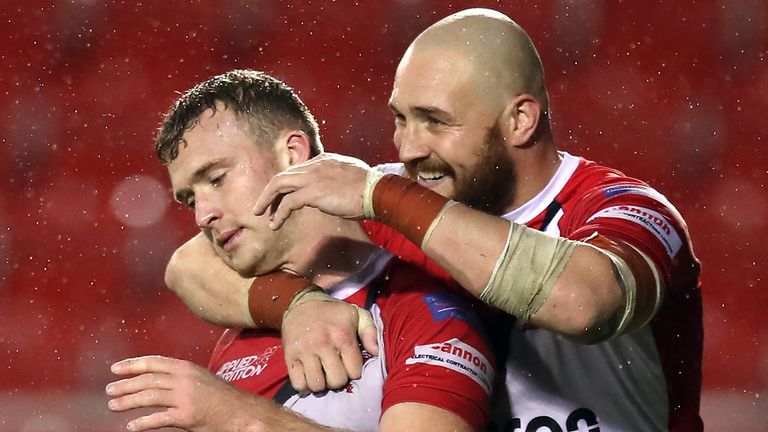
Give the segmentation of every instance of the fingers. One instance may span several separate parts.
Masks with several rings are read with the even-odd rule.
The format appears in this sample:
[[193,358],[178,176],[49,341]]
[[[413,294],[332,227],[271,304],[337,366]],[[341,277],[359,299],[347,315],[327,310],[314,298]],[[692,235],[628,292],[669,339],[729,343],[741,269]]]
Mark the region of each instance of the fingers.
[[170,390],[152,389],[140,391],[136,393],[129,394],[113,399],[108,402],[108,406],[110,410],[120,412],[138,408],[155,407],[168,407],[173,406],[172,392]]
[[169,390],[173,388],[170,375],[162,373],[147,373],[131,378],[125,379],[111,383],[106,388],[106,393],[110,396],[120,396],[132,393],[136,393],[148,389],[158,389]]
[[291,382],[294,388],[302,392],[316,392],[331,388],[340,388],[347,384],[350,379],[358,379],[361,375],[363,361],[358,342],[359,335],[367,350],[374,355],[378,354],[377,333],[369,312],[344,302],[326,302],[314,301],[299,305],[288,315],[283,323],[283,344]]
[[294,210],[298,210],[306,206],[309,201],[310,193],[305,189],[297,189],[287,194],[281,196],[280,202],[275,204],[271,218],[270,227],[273,231],[279,229]]
[[308,356],[303,359],[302,363],[304,370],[307,388],[312,392],[320,392],[326,390],[326,381],[321,362],[319,357],[315,356]]
[[181,360],[173,359],[161,356],[143,356],[145,357],[130,358],[115,363],[111,366],[111,370],[114,374],[121,375],[135,375],[154,372],[163,373],[171,373],[178,367]]
[[[349,382],[350,377],[340,355],[339,351],[335,349],[328,349],[320,356],[320,360],[325,381],[328,389],[338,389],[344,387]],[[311,389],[312,378],[314,377],[308,376],[307,379]]]
[[171,409],[138,418],[128,423],[127,428],[129,431],[136,432],[156,429],[164,427],[169,427],[178,426],[179,423],[172,414]]
[[358,309],[359,316],[358,329],[358,336],[365,350],[370,354],[377,357],[379,354],[377,331],[375,324],[370,314],[370,312],[364,309]]
[[363,362],[362,354],[357,343],[349,343],[341,346],[340,351],[341,361],[349,379],[357,379],[361,378]]
[[283,172],[276,174],[266,185],[256,202],[252,210],[255,215],[262,215],[272,206],[278,203],[282,195],[290,193],[304,186],[303,176],[304,172],[300,171],[299,172],[291,171],[298,167],[293,167]]
[[288,363],[288,372],[290,381],[293,388],[300,393],[305,394],[309,393],[309,388],[308,388],[305,374],[303,366],[301,362],[297,360]]

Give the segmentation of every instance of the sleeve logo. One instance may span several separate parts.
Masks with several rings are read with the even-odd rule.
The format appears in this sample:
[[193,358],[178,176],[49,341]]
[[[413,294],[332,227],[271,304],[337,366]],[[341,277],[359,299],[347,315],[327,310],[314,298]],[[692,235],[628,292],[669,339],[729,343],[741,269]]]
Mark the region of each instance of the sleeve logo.
[[432,317],[435,322],[440,322],[444,320],[452,318],[466,322],[476,329],[483,329],[475,314],[470,311],[465,301],[456,294],[445,292],[435,292],[437,293],[426,294],[422,298],[431,312]]
[[682,240],[676,231],[669,223],[665,216],[653,210],[642,207],[627,205],[615,206],[604,209],[591,216],[587,221],[588,222],[598,218],[616,218],[631,221],[644,227],[654,235],[664,246],[668,255],[672,257],[677,253],[682,245]]
[[486,393],[490,394],[493,377],[493,371],[487,358],[480,352],[473,347],[456,338],[446,341],[428,345],[418,345],[414,347],[414,355],[405,361],[407,366],[418,363],[447,368],[462,374],[472,379],[484,389]]

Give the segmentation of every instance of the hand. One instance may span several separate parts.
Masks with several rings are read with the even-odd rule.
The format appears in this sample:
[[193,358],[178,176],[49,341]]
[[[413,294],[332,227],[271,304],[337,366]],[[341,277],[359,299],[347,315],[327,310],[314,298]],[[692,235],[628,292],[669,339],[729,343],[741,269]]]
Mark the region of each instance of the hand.
[[204,369],[188,361],[158,356],[148,356],[128,359],[113,364],[111,370],[118,375],[136,375],[136,376],[111,383],[106,388],[107,395],[114,397],[108,404],[110,411],[125,411],[138,408],[157,408],[156,412],[129,422],[127,428],[131,431],[141,431],[165,427],[176,427],[195,432],[209,432],[229,430],[229,426],[234,426],[233,416],[246,404],[250,410],[254,409],[247,401],[256,397],[244,394]]
[[270,210],[270,228],[277,230],[292,212],[306,206],[317,208],[326,213],[349,219],[362,219],[362,199],[368,172],[371,168],[364,162],[351,157],[330,153],[324,153],[304,163],[296,165],[274,176],[262,192],[253,209],[255,215],[261,215]]
[[303,393],[310,391],[315,392],[343,387],[352,379],[360,379],[363,362],[362,355],[357,341],[359,337],[366,351],[373,355],[378,355],[377,332],[369,312],[354,305],[340,301],[310,301],[294,307],[285,316],[282,328],[283,349],[291,383],[296,390]]

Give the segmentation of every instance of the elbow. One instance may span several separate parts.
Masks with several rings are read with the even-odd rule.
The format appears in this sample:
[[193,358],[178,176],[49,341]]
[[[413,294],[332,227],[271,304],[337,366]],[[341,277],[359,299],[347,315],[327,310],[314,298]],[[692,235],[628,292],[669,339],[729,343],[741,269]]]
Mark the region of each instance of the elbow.
[[602,313],[596,313],[592,314],[586,314],[578,319],[572,327],[566,330],[565,336],[576,342],[584,344],[594,344],[602,342],[611,338],[615,333],[617,320],[612,317],[606,318]]
[[623,311],[623,297],[618,289],[607,289],[589,299],[585,299],[576,307],[572,309],[570,318],[563,321],[568,324],[561,331],[566,337],[576,342],[586,344],[594,344],[602,342],[614,336]]
[[178,295],[179,293],[183,292],[185,287],[189,282],[190,275],[196,274],[193,267],[197,263],[195,260],[195,251],[205,245],[205,239],[199,234],[177,248],[170,258],[166,266],[164,277],[164,281],[167,288]]
[[167,288],[174,293],[178,293],[180,284],[181,276],[184,272],[183,267],[183,260],[180,255],[180,250],[176,250],[171,257],[166,267],[164,277],[164,282]]

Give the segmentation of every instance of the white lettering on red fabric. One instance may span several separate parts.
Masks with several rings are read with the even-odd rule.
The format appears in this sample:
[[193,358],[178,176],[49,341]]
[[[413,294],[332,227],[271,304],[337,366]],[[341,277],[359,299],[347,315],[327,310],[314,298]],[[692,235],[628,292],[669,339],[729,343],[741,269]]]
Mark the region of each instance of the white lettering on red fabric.
[[266,349],[262,354],[249,356],[229,361],[223,364],[216,373],[216,375],[229,382],[245,379],[260,375],[268,365],[268,361],[277,350],[279,346],[275,345]]
[[414,355],[405,361],[407,365],[419,363],[447,368],[463,374],[478,383],[489,395],[493,378],[492,369],[488,360],[481,352],[457,338],[446,341],[427,345],[418,345],[414,347]]
[[621,205],[607,208],[600,211],[590,217],[587,221],[588,222],[598,218],[615,218],[631,221],[644,227],[656,237],[663,245],[668,255],[672,257],[678,252],[682,245],[682,240],[674,228],[670,224],[667,218],[660,213],[650,209],[642,207],[629,205]]

